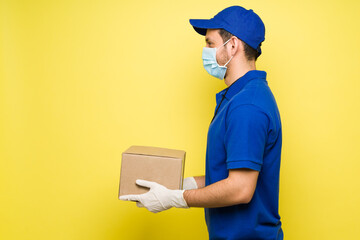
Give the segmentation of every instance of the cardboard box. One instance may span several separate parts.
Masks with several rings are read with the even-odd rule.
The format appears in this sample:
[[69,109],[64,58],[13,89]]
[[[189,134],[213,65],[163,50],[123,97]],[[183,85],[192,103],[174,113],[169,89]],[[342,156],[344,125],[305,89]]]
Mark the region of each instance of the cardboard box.
[[185,155],[186,155],[185,151],[164,148],[141,146],[132,146],[124,152],[123,151],[122,158],[119,189],[119,196],[130,194],[139,194],[146,193],[150,189],[136,185],[135,180],[140,179],[156,182],[170,189],[182,189],[184,171]]

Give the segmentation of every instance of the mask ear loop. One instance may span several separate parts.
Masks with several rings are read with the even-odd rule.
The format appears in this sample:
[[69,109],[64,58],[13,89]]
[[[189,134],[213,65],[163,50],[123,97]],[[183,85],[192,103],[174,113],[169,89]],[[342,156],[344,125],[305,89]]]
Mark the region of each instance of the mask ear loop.
[[230,37],[222,46],[226,45],[231,39]]
[[[234,56],[232,56],[227,63],[223,66],[221,67],[226,67],[226,65],[230,62],[233,57]],[[230,37],[221,47],[227,44],[231,39]]]
[[[215,52],[216,54],[217,50],[220,50],[218,49],[226,45],[231,39],[230,37],[226,42],[223,42],[225,43],[218,48],[215,48]],[[227,63],[226,62],[224,66],[220,66],[218,62],[216,60],[216,64],[217,63],[219,67],[226,67],[226,66],[231,60],[234,56],[231,56],[231,57]]]
[[216,51],[228,43],[231,39],[231,38],[227,40],[223,45],[218,48],[214,48],[216,49]]
[[[222,66],[218,65],[221,67],[226,67],[226,66],[231,60],[234,56],[230,56],[232,57],[228,60],[230,61],[226,61],[228,62],[224,64],[226,65]],[[231,39],[230,37],[226,42],[225,41],[223,45],[220,46],[222,47],[226,45]],[[217,51],[219,48],[216,49],[216,50]]]
[[224,66],[225,68],[226,66],[229,62],[230,62],[233,57],[233,55],[229,60]]

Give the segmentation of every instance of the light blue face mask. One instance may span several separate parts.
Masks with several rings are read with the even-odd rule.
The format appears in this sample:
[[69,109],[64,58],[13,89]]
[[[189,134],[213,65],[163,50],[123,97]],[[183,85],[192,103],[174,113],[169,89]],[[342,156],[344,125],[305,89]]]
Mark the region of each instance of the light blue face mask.
[[216,55],[217,49],[221,48],[223,46],[231,40],[229,38],[223,45],[218,48],[210,48],[204,47],[202,53],[203,65],[206,71],[211,75],[222,80],[223,80],[227,69],[226,65],[230,62],[233,57],[233,55],[229,60],[224,66],[220,66],[217,61],[216,59]]

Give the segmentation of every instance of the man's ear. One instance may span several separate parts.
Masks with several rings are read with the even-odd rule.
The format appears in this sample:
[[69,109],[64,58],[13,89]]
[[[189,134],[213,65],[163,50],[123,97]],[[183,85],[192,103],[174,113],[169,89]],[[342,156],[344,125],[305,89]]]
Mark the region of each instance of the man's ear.
[[232,36],[230,42],[229,40],[231,47],[231,53],[234,55],[238,52],[244,51],[244,47],[241,40],[234,36]]

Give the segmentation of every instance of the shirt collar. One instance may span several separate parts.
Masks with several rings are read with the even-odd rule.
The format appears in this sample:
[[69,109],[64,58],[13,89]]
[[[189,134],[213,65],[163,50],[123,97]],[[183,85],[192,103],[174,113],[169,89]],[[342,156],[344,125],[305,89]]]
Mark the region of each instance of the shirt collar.
[[235,95],[242,90],[245,85],[252,80],[257,79],[264,79],[266,82],[266,75],[267,75],[265,71],[253,70],[251,70],[231,84],[230,86],[217,93],[217,102],[222,98],[225,93],[226,93],[225,97],[228,101],[229,100]]

